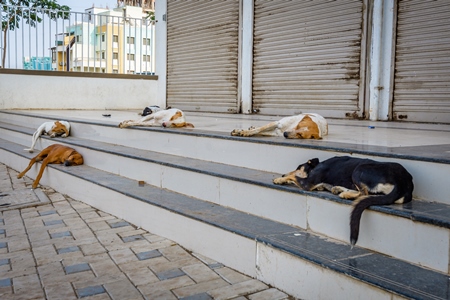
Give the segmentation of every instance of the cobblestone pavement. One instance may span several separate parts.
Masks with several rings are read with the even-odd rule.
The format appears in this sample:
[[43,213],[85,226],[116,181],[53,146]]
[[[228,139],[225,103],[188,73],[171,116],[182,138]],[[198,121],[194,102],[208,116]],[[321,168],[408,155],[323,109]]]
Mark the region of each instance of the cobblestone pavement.
[[208,258],[187,251],[172,241],[135,227],[125,221],[61,194],[50,188],[44,188],[31,191],[31,178],[16,179],[17,172],[0,163],[0,299],[118,299],[184,299],[188,300],[221,299],[249,299],[253,300],[274,299],[294,299],[284,293],[261,282],[244,275]]

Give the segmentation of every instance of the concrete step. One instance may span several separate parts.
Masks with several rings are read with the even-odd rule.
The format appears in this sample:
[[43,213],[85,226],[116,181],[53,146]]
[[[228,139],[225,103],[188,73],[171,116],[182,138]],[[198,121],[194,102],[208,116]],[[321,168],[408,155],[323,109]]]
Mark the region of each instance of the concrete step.
[[[102,121],[70,117],[65,119],[73,123],[71,135],[76,137],[139,149],[152,151],[197,159],[281,174],[291,171],[299,165],[314,157],[324,160],[337,155],[349,155],[382,161],[397,162],[401,164],[414,176],[414,198],[431,202],[437,202],[450,205],[450,186],[447,181],[450,176],[450,159],[447,154],[450,150],[450,138],[446,147],[428,147],[424,150],[420,147],[401,147],[389,148],[382,146],[375,146],[367,147],[363,145],[310,140],[291,140],[276,138],[249,138],[231,137],[228,133],[207,131],[200,129],[193,130],[139,127],[121,129],[117,128],[118,123],[105,117]],[[35,129],[44,121],[55,120],[54,116],[36,116],[32,113],[18,113],[11,111],[0,111],[0,120],[13,125],[26,126]],[[25,145],[31,144],[30,138]]]
[[[45,147],[57,141],[73,147],[84,155],[86,165],[137,181],[141,180],[156,187],[162,188],[251,214],[329,237],[347,243],[349,236],[348,218],[351,210],[351,201],[342,199],[329,193],[321,192],[306,192],[294,187],[273,185],[272,180],[280,174],[213,162],[127,147],[119,145],[84,139],[73,136],[65,139],[53,139],[42,137],[40,146]],[[445,273],[449,273],[449,263],[450,207],[445,204],[415,200],[410,204],[373,207],[365,212],[361,221],[361,231],[358,246],[375,251],[422,266]],[[19,143],[25,143],[22,149],[27,145],[33,129],[23,126],[0,123],[0,131],[5,139]],[[414,251],[404,251],[404,249],[414,249]]]
[[[281,289],[294,296],[303,299],[397,299],[401,298],[426,299],[448,299],[449,291],[449,279],[447,275],[372,251],[359,247],[350,248],[347,244],[306,231],[300,228],[185,195],[148,184],[140,185],[135,180],[86,165],[67,168],[61,165],[49,165],[42,179],[42,183],[76,199],[83,199],[87,204],[124,219],[144,229],[151,229],[154,233],[176,241],[188,249],[215,259],[242,272]],[[0,156],[3,163],[17,170],[21,170],[33,155],[23,151],[23,145],[0,139]],[[33,168],[28,176],[34,178],[37,168]],[[412,251],[409,247],[402,251]]]

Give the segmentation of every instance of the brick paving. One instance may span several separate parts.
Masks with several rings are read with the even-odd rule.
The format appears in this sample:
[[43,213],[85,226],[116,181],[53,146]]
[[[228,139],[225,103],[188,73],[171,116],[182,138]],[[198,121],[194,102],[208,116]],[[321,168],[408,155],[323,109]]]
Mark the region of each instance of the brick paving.
[[[105,299],[168,299],[205,300],[212,299],[261,300],[294,299],[284,293],[261,282],[242,274],[206,257],[187,251],[173,241],[138,228],[129,223],[62,194],[48,187],[41,187],[41,201],[36,200],[39,189],[32,193],[28,192],[33,181],[27,177],[16,179],[17,172],[0,163],[0,299]],[[7,198],[13,195],[22,199],[11,204]]]

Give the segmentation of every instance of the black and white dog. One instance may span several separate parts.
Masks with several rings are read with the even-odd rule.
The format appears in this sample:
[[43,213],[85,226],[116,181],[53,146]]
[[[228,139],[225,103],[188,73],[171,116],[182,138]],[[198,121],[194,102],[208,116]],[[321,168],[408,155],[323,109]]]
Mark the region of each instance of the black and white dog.
[[310,191],[319,190],[326,190],[339,195],[339,197],[346,199],[355,199],[350,218],[350,241],[352,245],[356,244],[359,234],[359,229],[361,216],[364,210],[373,205],[387,205],[395,203],[409,203],[412,199],[412,193],[414,188],[412,175],[401,165],[397,163],[385,162],[379,162],[368,159],[362,159],[345,156],[340,157],[334,157],[321,162],[316,158],[309,160],[305,163],[298,166],[296,170],[282,176],[273,180],[274,184],[293,184],[304,190]]

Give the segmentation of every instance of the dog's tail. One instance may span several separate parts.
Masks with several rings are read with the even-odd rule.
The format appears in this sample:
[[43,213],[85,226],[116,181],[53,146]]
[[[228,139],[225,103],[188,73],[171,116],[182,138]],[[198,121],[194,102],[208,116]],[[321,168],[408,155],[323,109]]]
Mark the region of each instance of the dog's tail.
[[352,247],[356,244],[359,234],[360,221],[362,214],[364,210],[371,206],[376,205],[387,205],[392,204],[403,197],[403,203],[411,201],[412,195],[412,191],[402,190],[396,185],[392,191],[388,194],[384,195],[374,195],[364,196],[360,197],[353,202],[353,209],[351,213],[350,220],[350,240]]

